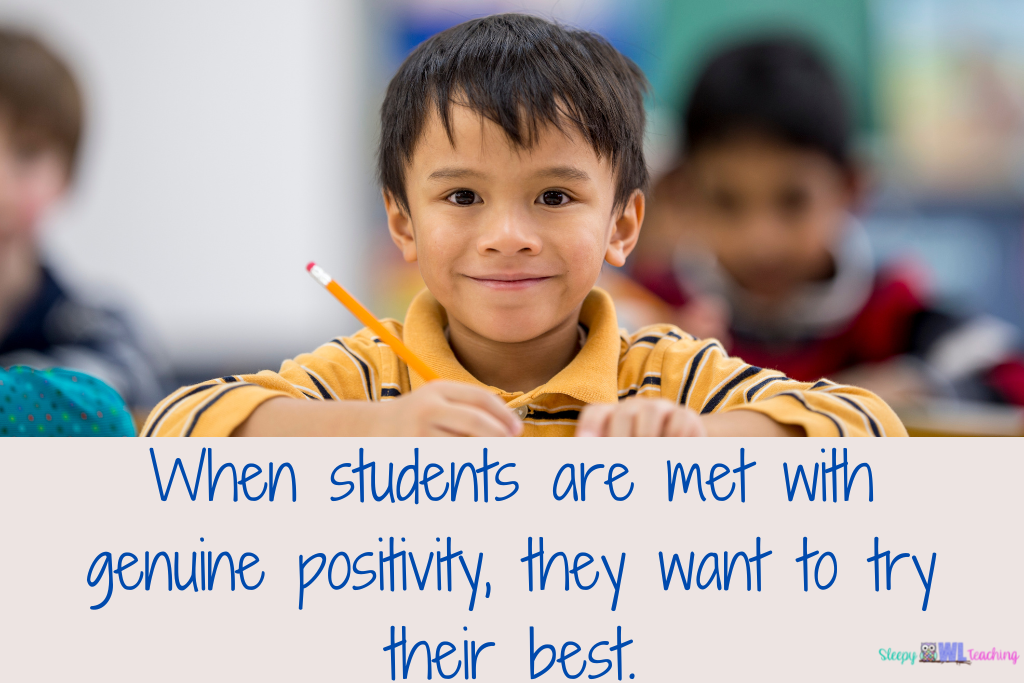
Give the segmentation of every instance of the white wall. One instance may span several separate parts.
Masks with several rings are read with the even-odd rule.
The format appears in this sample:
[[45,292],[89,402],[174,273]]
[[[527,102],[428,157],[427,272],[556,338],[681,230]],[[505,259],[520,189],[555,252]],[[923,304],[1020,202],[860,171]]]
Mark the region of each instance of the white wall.
[[373,215],[372,174],[363,95],[367,36],[362,3],[321,0],[180,0],[157,2],[126,0],[0,0],[0,18],[37,31],[71,61],[87,92],[89,118],[79,180],[67,204],[46,227],[50,257],[71,284],[114,294],[148,324],[176,367],[224,365],[241,371],[312,348],[336,334],[353,331],[358,325],[303,270],[308,260],[316,260],[357,293],[366,292],[362,259],[366,221]]

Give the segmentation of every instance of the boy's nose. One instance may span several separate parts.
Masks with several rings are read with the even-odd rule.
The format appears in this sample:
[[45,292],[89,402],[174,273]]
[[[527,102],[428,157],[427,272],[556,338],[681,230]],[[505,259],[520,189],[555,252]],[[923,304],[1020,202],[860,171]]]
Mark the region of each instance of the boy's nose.
[[773,254],[781,250],[785,235],[789,232],[784,221],[768,213],[761,213],[751,217],[747,228],[744,232],[744,237],[752,251],[766,255]]
[[539,253],[542,247],[542,243],[538,234],[527,217],[516,215],[513,211],[496,215],[484,221],[480,228],[481,232],[477,243],[479,252],[483,255],[496,252],[505,255],[524,253]]

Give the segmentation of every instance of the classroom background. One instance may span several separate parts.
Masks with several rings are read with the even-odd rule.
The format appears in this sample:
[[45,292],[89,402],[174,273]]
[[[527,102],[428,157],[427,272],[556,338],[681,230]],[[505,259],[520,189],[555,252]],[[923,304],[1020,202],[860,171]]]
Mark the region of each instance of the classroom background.
[[874,183],[864,220],[878,261],[910,253],[930,267],[934,287],[944,298],[991,313],[1024,329],[1024,4],[1018,0],[580,0],[186,0],[139,3],[126,0],[0,0],[0,21],[29,29],[42,37],[72,64],[87,97],[84,149],[71,196],[46,226],[46,256],[72,288],[129,309],[164,358],[176,384],[279,366],[281,360],[360,326],[304,272],[307,261],[316,260],[381,316],[401,317],[420,280],[391,246],[373,173],[378,107],[388,80],[405,55],[424,38],[468,18],[499,11],[527,11],[599,32],[644,69],[653,84],[648,139],[653,174],[664,171],[676,144],[674,128],[693,73],[712,49],[744,34],[776,28],[807,36],[831,59],[848,86],[856,114],[859,153],[870,162]]

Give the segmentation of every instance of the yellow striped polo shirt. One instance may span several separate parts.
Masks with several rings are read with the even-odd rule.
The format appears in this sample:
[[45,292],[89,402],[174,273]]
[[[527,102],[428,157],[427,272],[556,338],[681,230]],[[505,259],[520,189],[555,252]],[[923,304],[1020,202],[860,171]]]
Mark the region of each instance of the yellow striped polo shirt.
[[[460,365],[446,339],[447,315],[442,306],[425,290],[411,303],[404,325],[392,319],[383,323],[444,379],[480,386],[501,397],[525,423],[524,436],[572,436],[580,410],[590,403],[613,403],[633,396],[667,399],[705,414],[741,408],[760,412],[780,423],[801,426],[811,436],[906,436],[905,429],[890,408],[872,392],[823,380],[813,383],[796,382],[773,370],[758,368],[728,356],[717,340],[700,340],[669,324],[645,327],[631,336],[618,328],[614,304],[605,292],[595,287],[583,302],[579,322],[585,341],[575,358],[546,384],[528,392],[509,392],[482,384]],[[284,362],[279,371],[225,377],[177,390],[154,408],[141,432],[145,436],[198,436],[229,435],[264,401],[281,395],[308,401],[355,400],[388,402],[408,393],[424,383],[405,363],[367,328],[350,337],[338,337],[309,353]]]

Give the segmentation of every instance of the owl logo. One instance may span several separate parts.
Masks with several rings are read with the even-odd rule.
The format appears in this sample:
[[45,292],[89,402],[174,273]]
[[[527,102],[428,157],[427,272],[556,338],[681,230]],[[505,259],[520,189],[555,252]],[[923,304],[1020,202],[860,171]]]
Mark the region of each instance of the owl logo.
[[920,662],[933,662],[937,661],[936,647],[936,643],[921,643]]

